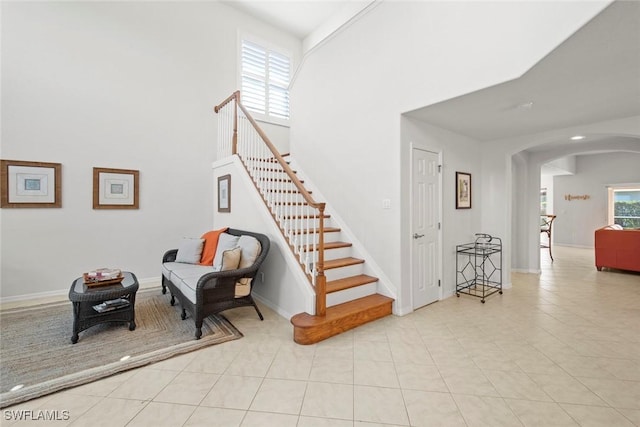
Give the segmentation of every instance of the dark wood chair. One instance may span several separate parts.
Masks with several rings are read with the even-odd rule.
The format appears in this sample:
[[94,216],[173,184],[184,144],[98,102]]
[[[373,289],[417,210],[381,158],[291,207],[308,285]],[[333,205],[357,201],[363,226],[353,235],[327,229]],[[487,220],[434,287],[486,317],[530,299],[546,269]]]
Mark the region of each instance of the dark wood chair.
[[546,234],[547,238],[547,243],[541,242],[540,247],[549,249],[549,254],[553,263],[552,248],[552,225],[557,215],[547,214],[549,215],[541,215],[541,234]]

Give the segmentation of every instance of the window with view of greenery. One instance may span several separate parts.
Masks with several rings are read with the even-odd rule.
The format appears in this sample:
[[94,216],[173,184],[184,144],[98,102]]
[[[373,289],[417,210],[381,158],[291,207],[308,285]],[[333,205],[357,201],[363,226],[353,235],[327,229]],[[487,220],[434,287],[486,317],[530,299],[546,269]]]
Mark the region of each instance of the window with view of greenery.
[[609,212],[610,222],[621,225],[624,228],[640,228],[640,188],[609,188]]

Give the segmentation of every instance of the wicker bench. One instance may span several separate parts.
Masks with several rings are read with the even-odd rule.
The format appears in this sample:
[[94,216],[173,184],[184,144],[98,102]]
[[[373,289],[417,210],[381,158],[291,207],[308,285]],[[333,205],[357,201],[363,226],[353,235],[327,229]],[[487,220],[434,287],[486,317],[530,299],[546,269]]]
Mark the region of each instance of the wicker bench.
[[[251,291],[257,274],[269,251],[270,242],[266,235],[252,232],[234,229],[228,229],[225,233],[239,238],[243,236],[251,236],[259,242],[260,250],[252,265],[248,267],[224,271],[215,271],[214,267],[176,262],[177,249],[167,250],[162,259],[162,292],[166,293],[167,287],[171,295],[170,303],[174,306],[176,297],[182,307],[182,320],[186,319],[188,311],[195,321],[196,330],[195,335],[196,339],[201,338],[203,319],[209,316],[233,308],[248,306],[253,306],[262,321],[263,317],[251,295]],[[246,287],[239,295],[237,290]]]

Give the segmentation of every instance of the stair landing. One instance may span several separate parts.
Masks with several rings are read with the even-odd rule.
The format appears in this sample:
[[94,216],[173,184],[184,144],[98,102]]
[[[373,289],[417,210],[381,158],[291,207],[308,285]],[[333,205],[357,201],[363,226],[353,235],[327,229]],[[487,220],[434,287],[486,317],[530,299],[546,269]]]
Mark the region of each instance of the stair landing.
[[316,316],[305,313],[300,313],[290,318],[294,328],[294,341],[299,344],[307,345],[316,343],[366,323],[392,314],[392,305],[393,299],[379,294],[375,294],[327,308],[325,316]]

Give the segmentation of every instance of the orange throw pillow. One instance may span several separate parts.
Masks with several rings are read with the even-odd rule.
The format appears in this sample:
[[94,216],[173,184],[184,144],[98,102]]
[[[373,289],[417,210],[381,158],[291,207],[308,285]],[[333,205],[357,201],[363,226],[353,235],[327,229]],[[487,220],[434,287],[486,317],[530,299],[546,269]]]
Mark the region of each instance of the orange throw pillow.
[[210,231],[202,235],[201,238],[204,239],[204,244],[202,253],[200,261],[200,265],[206,265],[210,266],[213,265],[213,261],[217,248],[218,243],[219,235],[224,232],[229,228],[227,227],[224,228]]

